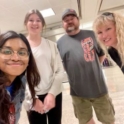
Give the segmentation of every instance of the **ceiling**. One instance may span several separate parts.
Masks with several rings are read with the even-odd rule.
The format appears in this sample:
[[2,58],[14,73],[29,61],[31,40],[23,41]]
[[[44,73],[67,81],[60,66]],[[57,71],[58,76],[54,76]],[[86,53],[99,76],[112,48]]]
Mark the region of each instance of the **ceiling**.
[[46,24],[48,25],[52,24],[52,25],[56,23],[60,23],[61,19],[61,15],[63,11],[67,8],[75,8],[77,12],[77,1],[75,0],[0,0],[0,26],[1,32],[3,32],[7,30],[15,30],[19,32],[21,32],[25,30],[25,28],[23,24],[24,18],[26,14],[29,10],[34,9],[43,10],[48,8],[52,8],[55,13],[55,16],[53,16],[45,18]]
[[98,14],[105,11],[116,11],[123,14],[124,12],[124,0],[0,0],[0,31],[3,32],[4,32],[8,30],[16,30],[14,31],[25,33],[26,31],[24,26],[23,23],[25,15],[30,9],[35,9],[42,10],[50,8],[52,8],[55,13],[55,16],[47,17],[45,19],[47,26],[47,36],[54,35],[57,33],[61,33],[63,30],[61,26],[61,16],[63,11],[68,8],[72,8],[75,9],[80,17],[80,21],[83,25],[82,27],[86,28],[91,27],[91,25],[93,21],[97,14]]

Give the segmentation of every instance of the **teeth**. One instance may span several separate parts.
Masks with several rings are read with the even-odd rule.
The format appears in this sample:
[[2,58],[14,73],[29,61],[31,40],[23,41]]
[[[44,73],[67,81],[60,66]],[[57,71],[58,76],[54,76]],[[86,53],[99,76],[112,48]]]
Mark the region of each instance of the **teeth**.
[[104,42],[108,42],[110,39],[111,38],[104,40]]
[[34,28],[39,28],[37,27],[31,27]]
[[75,27],[68,27],[68,31],[69,29],[70,31],[75,29],[73,28]]

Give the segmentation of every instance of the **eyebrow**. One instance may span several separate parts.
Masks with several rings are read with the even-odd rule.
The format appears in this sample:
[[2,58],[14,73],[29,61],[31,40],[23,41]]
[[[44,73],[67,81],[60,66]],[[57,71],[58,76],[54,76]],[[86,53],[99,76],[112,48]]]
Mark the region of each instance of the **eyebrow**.
[[[19,50],[24,50],[22,49],[27,50],[29,49],[22,47],[21,48],[20,46]],[[8,46],[3,46],[3,48],[7,48],[12,49],[12,47]]]
[[3,48],[7,48],[11,49],[11,47],[7,46],[3,46]]

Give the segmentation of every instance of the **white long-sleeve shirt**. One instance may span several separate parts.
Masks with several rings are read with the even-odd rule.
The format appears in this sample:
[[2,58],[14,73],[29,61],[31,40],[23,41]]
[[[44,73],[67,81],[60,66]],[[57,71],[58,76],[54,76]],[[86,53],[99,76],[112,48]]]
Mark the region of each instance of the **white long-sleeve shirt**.
[[[36,92],[36,96],[39,95],[45,94],[46,93],[50,93],[54,95],[55,96],[62,92],[63,88],[62,83],[64,76],[64,70],[63,66],[59,52],[55,43],[46,39],[42,38],[42,40],[41,44],[37,47],[32,48],[32,49],[35,59],[41,78],[41,81],[37,87],[35,87]],[[28,85],[26,87],[25,99],[23,104],[25,108],[27,111],[30,110],[30,109],[32,105],[32,99],[31,94],[29,90]]]
[[42,95],[48,93],[49,89],[50,89],[51,85],[52,82],[50,82],[51,76],[52,78],[53,72],[51,66],[51,53],[50,48],[47,43],[45,39],[43,37],[42,40],[39,46],[35,47],[32,48],[32,51],[37,65],[39,72],[41,76],[41,80],[38,86],[36,88],[35,86],[36,94],[37,95]]

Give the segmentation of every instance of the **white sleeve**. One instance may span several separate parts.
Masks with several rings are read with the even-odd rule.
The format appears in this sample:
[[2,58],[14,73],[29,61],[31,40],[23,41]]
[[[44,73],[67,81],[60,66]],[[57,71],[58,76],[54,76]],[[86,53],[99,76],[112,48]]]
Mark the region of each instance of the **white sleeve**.
[[58,50],[56,46],[55,45],[56,55],[56,61],[53,62],[57,62],[53,64],[56,66],[55,71],[54,79],[52,83],[52,85],[49,91],[49,93],[53,94],[54,96],[58,95],[58,93],[62,92],[63,88],[63,84],[62,83],[64,79],[64,70],[62,62],[59,51]]
[[[31,96],[31,95],[28,84],[26,83],[25,97],[23,104],[23,105],[26,110],[27,111],[32,110],[30,109],[34,106],[32,106],[33,102],[33,100]],[[34,98],[39,98],[37,96]]]

